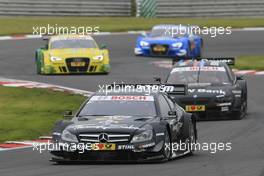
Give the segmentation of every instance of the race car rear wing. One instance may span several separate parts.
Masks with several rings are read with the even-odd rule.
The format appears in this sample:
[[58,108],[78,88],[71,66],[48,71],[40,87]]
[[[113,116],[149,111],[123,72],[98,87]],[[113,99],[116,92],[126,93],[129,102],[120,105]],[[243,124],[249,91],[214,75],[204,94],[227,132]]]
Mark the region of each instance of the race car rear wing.
[[223,62],[227,64],[228,65],[235,65],[235,58],[233,57],[217,57],[215,58],[202,58],[202,60],[213,61],[219,62]]
[[167,93],[171,95],[186,95],[187,93],[187,86],[183,84],[112,84],[107,86],[104,93],[109,93],[113,91],[116,92],[124,93],[127,92],[136,92],[140,93],[149,92],[149,93],[154,92],[162,92]]

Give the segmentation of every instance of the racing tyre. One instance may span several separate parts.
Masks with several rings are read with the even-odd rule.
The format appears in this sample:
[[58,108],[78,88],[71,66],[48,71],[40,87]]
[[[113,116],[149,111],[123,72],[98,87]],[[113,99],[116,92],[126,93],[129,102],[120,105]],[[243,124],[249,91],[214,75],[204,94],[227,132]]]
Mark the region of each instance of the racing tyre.
[[38,49],[37,51],[36,49],[35,56],[36,70],[37,74],[42,74],[41,68],[42,70],[42,64],[40,58],[41,60],[41,49]]
[[234,119],[236,120],[240,120],[244,118],[247,114],[247,88],[245,88],[244,98],[240,108],[240,111],[238,111],[234,112]]
[[193,147],[191,146],[196,143],[196,136],[194,126],[191,122],[190,129],[188,130],[190,130],[189,134],[190,134],[188,141],[188,145],[190,150],[189,149],[189,154],[192,155],[194,151]]
[[164,144],[162,149],[162,153],[164,157],[163,161],[167,161],[170,160],[172,152],[172,147],[170,137],[168,131],[169,130],[166,130]]
[[188,146],[187,150],[189,150],[189,153],[188,154],[192,155],[194,151],[192,147],[192,145],[196,143],[196,134],[194,125],[191,119],[189,118],[185,118],[183,125],[183,130],[182,139],[185,140],[186,146],[187,148]]
[[239,111],[234,112],[234,119],[236,120],[240,120],[244,118],[246,116],[247,112],[247,100],[244,100],[241,106],[241,110]]
[[191,51],[192,51],[191,47],[191,43],[189,41],[188,43],[188,47],[186,57],[186,59],[191,59]]
[[202,58],[204,50],[204,44],[202,39],[201,38],[201,43],[200,50],[198,58]]

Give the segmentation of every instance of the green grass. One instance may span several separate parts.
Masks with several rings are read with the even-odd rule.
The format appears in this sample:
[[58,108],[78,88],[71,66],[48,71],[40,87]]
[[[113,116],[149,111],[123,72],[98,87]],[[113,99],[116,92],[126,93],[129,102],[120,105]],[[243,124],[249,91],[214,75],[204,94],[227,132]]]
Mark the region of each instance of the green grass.
[[53,25],[57,24],[59,26],[76,26],[74,27],[83,26],[89,26],[94,27],[99,26],[101,31],[117,31],[140,30],[145,30],[150,29],[153,25],[158,24],[170,23],[175,24],[193,24],[197,25],[210,27],[211,26],[224,26],[222,27],[230,26],[234,28],[249,27],[264,27],[264,18],[201,18],[154,18],[150,19],[130,17],[0,17],[0,35],[19,34],[32,34],[33,30],[33,26],[47,26],[47,24]]
[[264,55],[260,56],[241,56],[236,59],[236,62],[234,68],[236,68],[240,70],[252,70],[263,71],[264,69]]
[[76,110],[84,100],[86,98],[78,95],[72,95],[67,93],[59,92],[54,92],[49,90],[41,89],[12,88],[4,87],[0,86],[0,142],[10,140],[35,139],[41,135],[45,135],[50,134],[52,128],[55,121],[63,118],[62,115],[65,110]]

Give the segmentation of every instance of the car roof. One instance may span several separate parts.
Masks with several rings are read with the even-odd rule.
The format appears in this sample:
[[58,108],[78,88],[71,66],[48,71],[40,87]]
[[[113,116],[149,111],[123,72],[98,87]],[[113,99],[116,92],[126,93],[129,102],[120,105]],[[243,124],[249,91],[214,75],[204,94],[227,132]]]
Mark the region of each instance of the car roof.
[[203,60],[203,59],[201,60],[183,60],[176,63],[173,67],[173,68],[180,67],[196,67],[194,66],[201,67],[226,67],[227,65],[226,63],[217,61],[207,60]]

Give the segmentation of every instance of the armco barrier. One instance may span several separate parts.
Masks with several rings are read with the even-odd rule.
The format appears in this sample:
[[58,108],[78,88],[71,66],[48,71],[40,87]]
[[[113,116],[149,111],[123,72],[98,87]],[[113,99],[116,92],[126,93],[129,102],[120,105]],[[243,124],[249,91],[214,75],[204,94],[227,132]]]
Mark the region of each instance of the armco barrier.
[[0,0],[0,15],[10,16],[11,15],[52,16],[131,16],[132,12],[132,3],[136,2],[137,16],[148,17],[196,17],[233,16],[264,16],[264,0],[55,0]]
[[217,17],[225,16],[229,16],[227,17],[234,16],[264,16],[264,0],[157,0],[157,12],[156,10],[157,17],[212,17],[219,16]]
[[51,0],[0,0],[0,15],[19,15],[42,16],[131,16],[131,0],[55,0],[57,1]]

